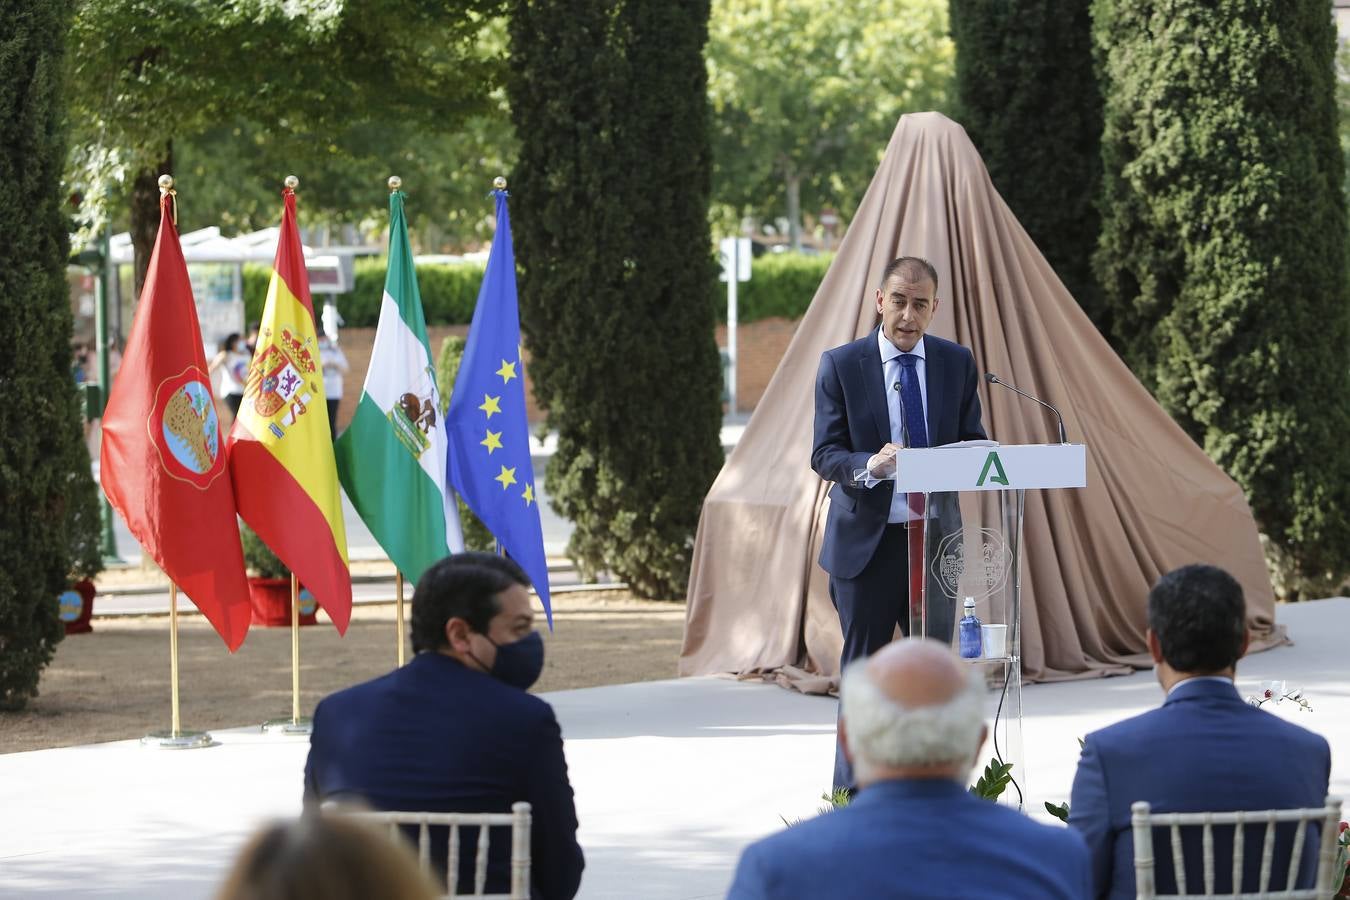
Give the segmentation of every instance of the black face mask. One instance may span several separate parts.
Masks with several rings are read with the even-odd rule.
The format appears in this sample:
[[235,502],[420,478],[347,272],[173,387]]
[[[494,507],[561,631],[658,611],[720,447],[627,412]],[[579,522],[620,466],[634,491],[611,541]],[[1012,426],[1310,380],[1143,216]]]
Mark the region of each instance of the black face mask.
[[488,673],[505,683],[526,691],[539,679],[544,663],[544,645],[539,631],[533,631],[525,637],[507,644],[498,644],[488,636],[488,640],[497,648],[496,659]]

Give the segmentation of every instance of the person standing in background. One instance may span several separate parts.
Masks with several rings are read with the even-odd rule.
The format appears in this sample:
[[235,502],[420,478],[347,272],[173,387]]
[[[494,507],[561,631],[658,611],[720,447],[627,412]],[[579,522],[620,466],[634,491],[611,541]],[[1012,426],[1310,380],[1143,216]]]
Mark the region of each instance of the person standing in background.
[[240,335],[232,332],[221,342],[220,349],[208,366],[209,372],[213,374],[219,368],[222,373],[216,395],[224,401],[231,413],[232,419],[237,418],[244,394],[244,388],[251,356],[244,351]]
[[318,344],[322,364],[324,388],[331,436],[334,442],[337,437],[337,414],[343,392],[344,375],[349,369],[348,363],[336,340],[325,333],[319,337]]

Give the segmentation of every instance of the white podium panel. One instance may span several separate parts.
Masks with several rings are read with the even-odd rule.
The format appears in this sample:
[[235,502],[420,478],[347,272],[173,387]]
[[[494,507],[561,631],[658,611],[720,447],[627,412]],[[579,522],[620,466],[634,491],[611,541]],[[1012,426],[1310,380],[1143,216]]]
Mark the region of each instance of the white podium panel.
[[896,491],[922,493],[1077,488],[1086,487],[1086,454],[1084,444],[1049,444],[1045,445],[1021,445],[944,447],[900,450],[897,455]]

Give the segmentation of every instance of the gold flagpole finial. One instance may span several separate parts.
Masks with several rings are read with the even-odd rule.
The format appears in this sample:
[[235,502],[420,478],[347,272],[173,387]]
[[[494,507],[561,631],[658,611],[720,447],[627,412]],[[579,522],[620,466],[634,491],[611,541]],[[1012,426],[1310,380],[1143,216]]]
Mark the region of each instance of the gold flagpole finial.
[[173,187],[174,183],[173,177],[167,173],[160,176],[158,180],[158,185],[161,192],[161,200],[166,196],[171,197],[171,204],[172,219],[175,226],[177,225],[177,213],[176,192]]
[[497,190],[505,190],[507,187],[507,181],[505,177],[500,175],[493,179],[493,187]]
[[289,175],[285,177],[284,182],[285,188],[291,191],[295,191],[298,187],[299,183],[298,177],[293,175]]
[[387,183],[390,191],[392,192],[399,191],[402,186],[402,178],[396,175],[393,175],[388,178]]

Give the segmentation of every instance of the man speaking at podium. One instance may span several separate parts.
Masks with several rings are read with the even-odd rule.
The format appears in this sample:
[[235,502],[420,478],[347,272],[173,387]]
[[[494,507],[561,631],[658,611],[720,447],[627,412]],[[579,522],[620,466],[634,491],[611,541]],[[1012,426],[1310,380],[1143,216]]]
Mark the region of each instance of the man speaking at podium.
[[[829,591],[844,633],[840,671],[853,659],[869,656],[892,640],[896,625],[908,635],[908,571],[906,522],[919,517],[887,477],[896,473],[896,451],[903,446],[919,448],[985,438],[977,393],[978,375],[969,349],[925,333],[939,307],[937,270],[925,259],[903,256],[888,264],[874,298],[881,325],[860,339],[823,353],[816,381],[812,469],[833,485],[819,563],[829,575]],[[948,604],[930,608],[930,635],[949,642],[954,616]],[[835,788],[854,788],[851,766],[837,747],[833,783]]]

